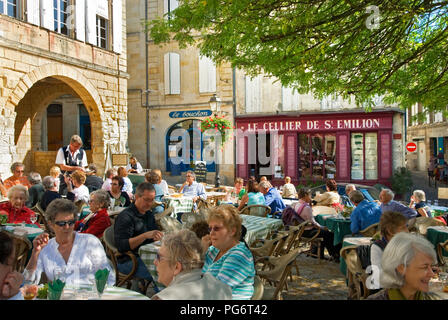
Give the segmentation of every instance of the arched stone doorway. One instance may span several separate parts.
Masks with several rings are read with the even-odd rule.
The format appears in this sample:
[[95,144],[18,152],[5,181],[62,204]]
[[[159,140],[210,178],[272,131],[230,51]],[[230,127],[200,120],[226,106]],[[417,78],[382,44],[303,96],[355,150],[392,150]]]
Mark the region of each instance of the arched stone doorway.
[[[55,152],[42,151],[42,140],[41,121],[48,105],[55,99],[63,95],[71,95],[80,99],[87,110],[90,117],[92,144],[91,160],[102,170],[105,164],[105,143],[110,143],[113,132],[107,129],[112,121],[109,115],[104,113],[102,100],[96,89],[88,79],[76,69],[62,64],[52,63],[40,67],[23,76],[10,96],[2,113],[9,124],[5,129],[5,136],[0,143],[0,149],[8,148],[12,162],[17,161],[23,161],[27,166],[27,171],[36,171],[44,175],[48,175],[48,170],[55,162]],[[1,168],[3,172],[10,171],[5,168]],[[116,139],[118,144],[123,143]]]

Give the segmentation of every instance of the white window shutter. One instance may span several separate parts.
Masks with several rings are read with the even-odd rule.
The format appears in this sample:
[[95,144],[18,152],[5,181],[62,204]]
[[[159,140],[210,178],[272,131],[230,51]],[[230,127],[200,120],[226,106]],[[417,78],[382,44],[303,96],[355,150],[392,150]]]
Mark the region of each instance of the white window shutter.
[[436,112],[434,115],[434,122],[442,122],[443,120],[443,113],[441,112]]
[[122,31],[123,18],[122,13],[122,0],[113,0],[113,49],[115,53],[121,54],[122,52],[122,36],[123,38]]
[[180,56],[178,53],[170,52],[165,54],[164,59],[165,94],[180,94]]
[[86,1],[86,41],[91,44],[96,45],[97,45],[97,37],[96,20],[97,4],[97,0],[90,0]]
[[77,0],[76,3],[75,11],[76,31],[76,39],[85,42],[86,28],[85,29],[86,23],[86,19],[85,15],[86,9],[86,0]]
[[252,79],[248,76],[246,76],[246,111],[249,112],[255,112],[260,110],[261,103],[260,99],[261,95],[260,82],[260,76],[258,76]]
[[282,87],[282,108],[284,111],[291,110],[292,108],[292,89],[289,87]]
[[216,92],[216,66],[212,60],[207,57],[203,56],[199,56],[199,92],[201,93],[212,92]]
[[40,0],[41,16],[41,26],[47,29],[54,31],[54,9],[53,0]]
[[27,0],[27,21],[32,24],[39,26],[40,24],[40,10],[39,1],[37,0]]

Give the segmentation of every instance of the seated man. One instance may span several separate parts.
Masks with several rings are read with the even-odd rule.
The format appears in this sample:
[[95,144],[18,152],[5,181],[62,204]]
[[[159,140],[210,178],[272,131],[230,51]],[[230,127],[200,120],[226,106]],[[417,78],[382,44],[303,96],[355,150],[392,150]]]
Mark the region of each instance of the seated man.
[[[42,183],[45,190],[45,191],[40,201],[40,207],[45,211],[47,207],[53,200],[58,199],[63,197],[58,193],[59,186],[59,178],[55,179],[54,177],[50,176],[45,176]],[[67,197],[69,200],[73,201],[74,199],[74,195],[75,194],[71,193],[71,197]]]
[[359,234],[359,231],[363,230],[371,225],[379,222],[382,212],[380,208],[377,203],[366,200],[360,190],[355,190],[351,192],[349,197],[351,201],[355,206],[355,208],[351,214],[351,230],[353,234]]
[[342,195],[341,198],[342,204],[346,206],[353,207],[353,203],[350,201],[349,196],[352,191],[356,190],[356,186],[353,184],[347,184],[345,188],[345,195]]
[[277,189],[276,189],[267,181],[262,181],[259,185],[260,187],[260,191],[264,196],[267,207],[268,205],[271,209],[271,214],[273,214],[278,211],[283,211],[283,210],[286,206],[283,201],[281,196]]
[[406,216],[408,220],[409,219],[417,217],[417,211],[409,207],[398,202],[393,200],[394,198],[394,192],[389,189],[383,189],[380,193],[379,197],[381,204],[381,209],[383,213],[387,211],[391,211],[400,212]]
[[[153,281],[152,277],[138,253],[140,246],[160,240],[164,236],[162,232],[158,230],[155,220],[153,212],[150,210],[154,203],[155,195],[155,190],[153,185],[144,181],[136,189],[135,198],[135,202],[125,209],[118,215],[114,224],[114,228],[115,244],[119,252],[124,252],[131,251],[136,255],[138,264],[135,277],[149,281]],[[132,262],[128,255],[123,255],[118,258],[118,269],[121,273],[128,274],[132,271]]]
[[24,185],[28,190],[31,186],[27,177],[25,175],[24,177],[25,168],[24,164],[19,162],[16,162],[12,164],[11,168],[10,168],[13,175],[5,180],[4,183],[4,187],[8,190],[12,187],[16,185]]
[[36,172],[31,172],[28,177],[31,186],[28,190],[29,194],[29,197],[25,205],[29,208],[31,208],[35,206],[41,199],[45,191],[43,186],[42,184],[42,180],[40,174]]
[[207,197],[204,185],[195,181],[196,177],[195,178],[195,173],[192,171],[187,171],[186,176],[186,181],[181,187],[179,191],[181,193],[188,197],[192,197],[194,202],[195,202],[200,198],[206,201]]

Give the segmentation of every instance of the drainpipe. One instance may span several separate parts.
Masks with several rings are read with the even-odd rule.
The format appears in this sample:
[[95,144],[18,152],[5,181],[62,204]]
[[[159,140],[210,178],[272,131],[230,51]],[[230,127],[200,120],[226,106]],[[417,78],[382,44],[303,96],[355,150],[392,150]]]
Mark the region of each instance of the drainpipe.
[[[236,127],[236,122],[235,118],[237,114],[236,105],[236,70],[234,66],[232,69],[232,89],[233,99],[232,97],[233,103],[233,107],[232,105],[233,111],[233,126]],[[236,158],[237,160],[236,153],[236,138],[234,135],[233,144],[233,151],[234,175],[235,179],[237,176],[237,169]],[[236,132],[234,128],[234,133]]]
[[[145,69],[146,75],[145,73],[146,87],[145,93],[146,123],[146,155],[147,159],[146,160],[147,168],[150,168],[150,127],[149,120],[150,122],[149,111],[149,81],[148,77],[149,73],[148,67],[149,69],[148,62],[148,33],[146,29],[145,30]],[[148,20],[148,1],[150,0],[144,0],[145,2],[145,22],[149,21]]]

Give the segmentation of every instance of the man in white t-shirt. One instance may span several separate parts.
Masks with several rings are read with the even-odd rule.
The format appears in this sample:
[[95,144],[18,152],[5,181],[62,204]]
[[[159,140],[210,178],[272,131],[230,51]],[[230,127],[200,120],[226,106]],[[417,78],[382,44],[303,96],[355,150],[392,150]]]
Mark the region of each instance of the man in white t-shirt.
[[60,166],[62,174],[60,178],[60,193],[65,195],[66,191],[66,185],[63,176],[66,172],[70,173],[79,170],[85,172],[88,165],[87,158],[85,150],[81,148],[83,144],[81,137],[77,135],[73,135],[68,146],[61,147],[58,151],[55,163]]

